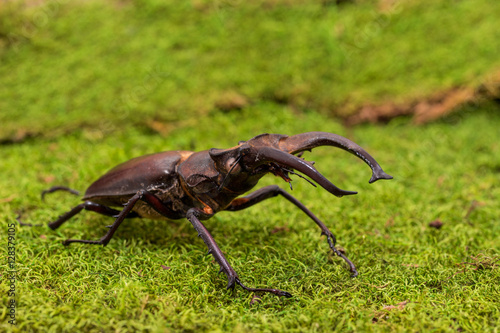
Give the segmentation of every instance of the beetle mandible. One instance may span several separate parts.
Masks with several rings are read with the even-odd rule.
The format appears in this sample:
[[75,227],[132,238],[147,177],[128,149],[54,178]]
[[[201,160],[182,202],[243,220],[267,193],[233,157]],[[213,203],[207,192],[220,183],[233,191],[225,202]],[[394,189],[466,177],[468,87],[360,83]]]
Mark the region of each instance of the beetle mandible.
[[[50,228],[55,229],[84,209],[116,218],[106,234],[98,240],[67,239],[62,244],[79,243],[107,245],[124,219],[139,217],[154,219],[176,219],[187,218],[203,240],[220,267],[220,271],[226,274],[228,281],[227,289],[233,288],[237,284],[247,291],[258,292],[268,292],[279,296],[292,297],[290,293],[278,289],[268,288],[251,288],[244,285],[202,222],[220,211],[238,211],[254,205],[266,199],[280,195],[299,208],[319,226],[322,235],[326,235],[329,246],[334,253],[344,259],[348,264],[354,277],[358,274],[354,264],[341,252],[335,248],[335,237],[325,224],[298,200],[276,185],[267,186],[245,196],[239,196],[252,189],[265,174],[271,173],[282,178],[287,182],[291,181],[289,174],[295,174],[303,178],[298,172],[304,174],[332,194],[339,197],[358,193],[338,188],[317,171],[312,163],[301,158],[302,152],[320,146],[334,146],[352,153],[369,165],[372,171],[371,183],[380,179],[392,179],[391,175],[386,174],[372,156],[355,143],[341,136],[326,132],[309,132],[291,136],[276,134],[261,134],[247,141],[240,141],[237,146],[227,149],[211,149],[199,152],[183,151],[168,151],[135,158],[113,168],[93,183],[86,191],[81,203],[49,224]],[[60,190],[75,191],[59,185],[41,193],[43,194]],[[120,211],[111,207],[123,207]]]

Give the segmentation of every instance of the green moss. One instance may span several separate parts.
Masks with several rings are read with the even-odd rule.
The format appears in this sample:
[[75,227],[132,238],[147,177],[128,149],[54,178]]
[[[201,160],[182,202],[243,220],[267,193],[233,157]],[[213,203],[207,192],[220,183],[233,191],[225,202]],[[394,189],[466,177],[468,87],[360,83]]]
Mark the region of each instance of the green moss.
[[[445,120],[421,127],[414,127],[404,119],[397,119],[384,126],[361,126],[346,131],[336,122],[312,112],[296,115],[287,108],[269,104],[262,104],[234,113],[213,113],[163,137],[131,126],[105,137],[99,130],[81,129],[70,135],[49,140],[30,140],[22,144],[1,146],[0,217],[2,221],[1,244],[6,249],[7,223],[14,223],[18,211],[25,222],[45,224],[39,227],[16,227],[17,329],[8,324],[5,309],[0,315],[2,329],[13,331],[111,331],[124,332],[142,330],[155,332],[176,331],[326,331],[495,331],[499,324],[498,289],[498,242],[499,152],[498,107],[492,105],[477,109],[466,109]],[[123,224],[107,247],[78,245],[64,247],[60,242],[67,238],[99,239],[105,232],[111,219],[88,212],[81,213],[55,232],[44,225],[78,203],[78,199],[64,193],[53,194],[41,203],[40,190],[56,184],[64,184],[81,190],[110,167],[134,156],[169,149],[204,149],[212,147],[227,147],[265,131],[290,134],[313,130],[331,131],[347,136],[366,148],[395,179],[369,185],[370,170],[353,156],[334,148],[322,147],[304,155],[327,177],[342,188],[359,191],[358,195],[339,199],[296,178],[293,193],[330,227],[360,271],[360,277],[351,279],[343,261],[329,253],[326,241],[312,221],[283,199],[271,199],[245,211],[220,213],[205,223],[242,279],[247,285],[282,288],[296,296],[287,300],[264,294],[260,303],[250,306],[252,295],[237,288],[234,293],[225,290],[226,281],[190,224],[184,220],[166,222],[145,220],[132,220]],[[0,297],[4,305],[9,301],[7,279],[2,279]],[[268,175],[259,186],[277,183],[287,187],[280,179]],[[437,219],[444,223],[441,229],[430,228],[428,223]],[[7,277],[7,266],[4,260],[1,275]],[[283,232],[272,232],[275,228],[284,226]]]
[[[467,107],[436,123],[415,128],[406,118],[395,119],[383,126],[366,125],[347,129],[330,116],[352,111],[361,104],[417,98],[456,85],[474,85],[499,64],[499,3],[484,0],[442,1],[417,0],[382,9],[384,1],[358,1],[338,7],[311,1],[207,2],[140,1],[96,3],[53,0],[38,6],[4,5],[0,10],[0,191],[0,245],[8,258],[8,227],[19,213],[25,222],[43,226],[16,227],[17,327],[10,326],[7,306],[0,313],[0,330],[65,332],[192,331],[236,332],[371,331],[495,331],[500,324],[498,221],[500,141],[498,104]],[[84,211],[55,232],[45,225],[80,202],[78,198],[64,193],[52,194],[42,203],[39,192],[53,185],[65,185],[82,190],[111,167],[132,157],[165,150],[225,148],[264,132],[289,134],[324,130],[349,137],[368,150],[395,179],[369,185],[370,170],[352,155],[326,146],[305,154],[330,181],[347,190],[359,190],[359,195],[339,199],[296,178],[293,194],[329,225],[361,274],[352,280],[343,261],[332,255],[314,223],[283,199],[273,198],[243,212],[218,214],[205,223],[245,284],[258,287],[276,287],[293,293],[292,300],[263,295],[261,302],[251,306],[252,296],[240,289],[227,292],[225,279],[188,222],[137,220],[124,223],[107,247],[60,244],[66,238],[99,239],[106,231],[111,219]],[[8,305],[9,269],[7,259],[0,263],[0,300]],[[258,186],[277,184],[287,187],[280,179],[267,175]],[[428,226],[437,219],[444,224],[440,230]]]
[[16,139],[27,134],[54,137],[84,126],[101,129],[132,124],[149,125],[155,121],[171,124],[166,130],[184,121],[205,115],[229,95],[250,104],[267,101],[290,104],[301,110],[313,108],[329,115],[348,115],[364,104],[414,99],[457,85],[474,86],[499,66],[500,38],[497,20],[500,14],[500,3],[486,0],[469,0],[454,2],[421,0],[382,6],[386,2],[357,1],[355,5],[323,5],[318,1],[262,1],[257,4],[195,1],[181,5],[176,1],[138,1],[101,4],[93,2],[70,2],[54,0],[23,9],[7,5],[0,10],[0,74],[2,86],[0,93],[0,140]]

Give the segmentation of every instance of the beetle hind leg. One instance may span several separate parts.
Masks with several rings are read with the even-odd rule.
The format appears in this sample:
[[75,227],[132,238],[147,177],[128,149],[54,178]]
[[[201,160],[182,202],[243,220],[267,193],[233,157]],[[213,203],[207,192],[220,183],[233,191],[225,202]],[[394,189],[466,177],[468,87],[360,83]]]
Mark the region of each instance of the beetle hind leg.
[[[119,211],[102,205],[92,204],[97,206],[88,205],[89,209],[105,215],[116,217],[115,222],[109,227],[109,231],[97,241],[90,240],[68,239],[62,242],[65,246],[74,243],[97,244],[103,245],[107,245],[125,218],[140,217],[137,213],[132,211],[132,210],[136,203],[140,200],[144,201],[152,207],[159,213],[166,217],[171,216],[175,213],[166,206],[163,203],[160,199],[153,194],[145,190],[140,190],[133,196],[128,201],[122,211]],[[83,209],[88,202],[87,202],[74,208],[63,216],[65,219],[61,223],[61,224],[70,217],[73,216]],[[66,219],[67,214],[69,217]],[[83,205],[84,207],[79,207]]]
[[247,291],[254,292],[266,292],[274,294],[278,296],[293,297],[290,293],[278,289],[266,288],[251,288],[244,285],[240,280],[237,274],[231,266],[207,229],[199,219],[200,216],[207,217],[211,217],[196,207],[188,210],[186,217],[192,224],[200,236],[208,247],[208,253],[213,255],[214,258],[222,269],[220,271],[225,273],[228,279],[228,289],[234,289],[236,283],[237,284]]
[[45,195],[51,193],[58,191],[65,191],[70,193],[74,195],[79,195],[79,191],[75,190],[65,186],[54,186],[50,188],[41,192],[41,197],[42,201],[44,201]]
[[[76,206],[69,211],[60,216],[58,219],[48,224],[49,227],[54,230],[60,227],[64,223],[74,216],[81,212],[83,209],[95,212],[103,215],[117,217],[120,213],[120,211],[111,208],[106,206],[102,205],[89,201],[85,201],[85,202]],[[129,218],[139,217],[139,215],[134,212],[130,212],[126,217]]]

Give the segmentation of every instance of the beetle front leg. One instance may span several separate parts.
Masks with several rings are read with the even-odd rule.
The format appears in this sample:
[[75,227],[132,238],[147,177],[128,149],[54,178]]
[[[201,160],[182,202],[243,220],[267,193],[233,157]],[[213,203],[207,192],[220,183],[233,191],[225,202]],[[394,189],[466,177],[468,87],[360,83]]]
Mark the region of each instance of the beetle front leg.
[[205,213],[201,210],[197,208],[192,208],[187,211],[186,217],[192,224],[198,233],[198,236],[202,238],[208,248],[208,253],[212,255],[221,267],[220,271],[225,273],[228,279],[228,289],[234,289],[236,283],[244,289],[251,292],[267,292],[272,293],[278,296],[293,297],[290,293],[281,290],[269,288],[250,288],[242,284],[237,274],[231,266],[209,232],[200,220],[199,217],[207,218],[211,216]]
[[289,201],[299,208],[317,224],[321,230],[321,234],[326,236],[330,248],[335,254],[345,260],[349,267],[353,277],[357,277],[358,273],[354,264],[342,253],[335,248],[336,239],[334,235],[319,218],[318,218],[306,207],[297,199],[276,185],[271,185],[260,189],[244,197],[233,200],[229,206],[224,210],[231,211],[236,211],[244,209],[254,205],[266,199],[280,195],[284,197]]

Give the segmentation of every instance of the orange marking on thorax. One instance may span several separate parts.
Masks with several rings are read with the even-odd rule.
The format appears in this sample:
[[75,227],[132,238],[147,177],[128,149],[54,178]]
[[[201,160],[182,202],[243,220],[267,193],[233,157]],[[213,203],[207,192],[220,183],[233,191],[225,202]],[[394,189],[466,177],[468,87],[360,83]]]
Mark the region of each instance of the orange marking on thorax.
[[206,205],[205,206],[203,209],[204,213],[208,214],[209,215],[213,215],[214,213],[212,208]]

